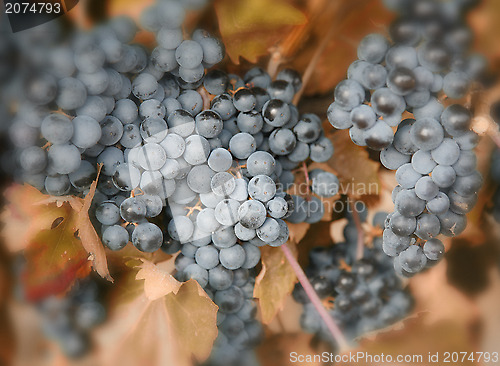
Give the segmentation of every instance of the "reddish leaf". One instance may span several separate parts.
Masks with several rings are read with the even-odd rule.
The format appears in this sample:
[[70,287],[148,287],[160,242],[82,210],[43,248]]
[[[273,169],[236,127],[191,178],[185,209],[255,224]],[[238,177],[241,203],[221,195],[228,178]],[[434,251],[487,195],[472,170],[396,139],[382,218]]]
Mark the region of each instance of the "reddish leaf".
[[31,241],[25,251],[26,267],[23,276],[23,281],[26,298],[31,301],[35,301],[50,295],[63,293],[69,289],[76,279],[86,277],[90,272],[91,268],[87,253],[82,246],[80,241],[75,235],[75,229],[77,216],[68,204],[64,204],[65,214],[60,224],[54,228],[40,231]]

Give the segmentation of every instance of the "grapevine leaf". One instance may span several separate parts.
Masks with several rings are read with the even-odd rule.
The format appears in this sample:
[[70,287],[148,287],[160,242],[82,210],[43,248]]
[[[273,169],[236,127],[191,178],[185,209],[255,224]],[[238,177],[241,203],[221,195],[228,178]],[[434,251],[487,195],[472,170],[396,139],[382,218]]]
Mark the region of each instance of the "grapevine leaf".
[[76,236],[75,229],[77,222],[77,215],[67,203],[62,206],[66,211],[61,223],[54,228],[42,230],[33,238],[25,251],[26,267],[22,277],[27,300],[35,301],[50,295],[63,293],[69,289],[76,279],[86,277],[90,272],[91,268],[87,253]]
[[242,57],[253,63],[257,62],[258,57],[269,53],[269,48],[276,44],[285,37],[287,33],[292,27],[307,22],[304,14],[285,0],[241,0],[237,1],[229,0],[216,0],[215,5],[221,35],[228,55],[235,64],[239,64],[239,58]]
[[67,215],[67,209],[57,205],[40,205],[39,203],[45,201],[49,196],[43,194],[35,188],[29,185],[23,185],[15,184],[6,189],[4,196],[7,202],[0,216],[3,224],[2,235],[5,244],[8,250],[14,253],[23,250],[36,235],[42,230],[49,229],[57,218]]
[[[44,253],[51,256],[51,249],[46,250],[42,247],[52,247],[52,240],[64,240],[64,244],[74,244],[82,247],[86,253],[84,262],[91,261],[94,268],[102,277],[112,281],[108,268],[105,250],[90,220],[88,212],[95,193],[97,184],[97,180],[92,183],[88,195],[83,199],[73,196],[67,196],[55,197],[43,194],[34,187],[27,185],[13,185],[7,189],[5,196],[8,202],[1,215],[3,224],[2,235],[5,240],[7,248],[13,252],[18,252],[24,249],[29,253]],[[63,293],[67,288],[61,283],[54,288],[53,284],[47,287],[51,289],[49,293],[59,287]],[[55,256],[50,259],[55,262],[68,260],[66,252],[64,257]],[[61,276],[79,273],[76,267],[68,272],[61,273]],[[32,256],[29,262],[36,267],[38,266],[37,260]],[[64,282],[70,287],[74,279],[67,278]],[[78,257],[79,262],[81,253],[75,250],[70,252]],[[42,277],[37,279],[36,283],[41,284]],[[60,263],[59,269],[64,269],[63,263]],[[32,245],[35,251],[30,251]],[[37,268],[32,268],[36,274]],[[57,263],[53,269],[58,268]],[[38,237],[42,235],[42,241]],[[42,290],[40,295],[46,291]],[[75,262],[70,263],[74,266]]]
[[213,343],[217,336],[218,332],[216,322],[216,316],[218,308],[212,301],[198,283],[194,280],[190,280],[182,285],[176,294],[171,293],[165,297],[166,305],[173,333],[177,341],[177,345],[183,354],[192,354],[200,361],[206,359],[210,354]]
[[[91,185],[89,192],[83,201],[79,199],[77,204],[71,206],[78,211],[78,221],[77,223],[80,237],[82,241],[82,244],[85,249],[90,255],[89,259],[93,260],[93,266],[100,276],[112,282],[113,281],[109,272],[104,247],[90,220],[88,212],[93,198],[95,194],[101,166],[98,167],[98,177]],[[78,206],[82,205],[78,210]]]
[[132,300],[120,303],[115,306],[106,325],[99,330],[96,335],[103,351],[99,356],[103,365],[118,365],[129,366],[142,365],[155,366],[174,365],[179,366],[192,365],[192,356],[201,362],[208,357],[217,334],[217,307],[195,280],[182,283],[176,282],[165,269],[172,266],[173,259],[156,264],[140,258],[136,278],[144,281],[144,285]]
[[[262,258],[262,269],[256,279],[254,291],[254,297],[258,299],[262,317],[263,324],[269,324],[278,312],[283,308],[284,300],[292,291],[297,280],[294,272],[280,248],[274,248],[266,246],[261,248]],[[296,248],[293,241],[288,241],[287,244],[296,256],[297,254]]]
[[368,195],[378,195],[380,191],[380,181],[378,175],[379,164],[369,159],[367,151],[361,147],[355,145],[352,142],[347,131],[338,131],[330,137],[335,148],[333,157],[327,162],[337,173],[340,183],[341,193],[354,197],[358,197]]
[[348,67],[357,57],[356,48],[362,38],[366,35],[373,32],[380,33],[386,33],[385,29],[382,29],[382,23],[387,25],[392,14],[382,5],[380,0],[367,0],[365,1],[349,1],[343,2],[338,6],[329,7],[319,15],[314,24],[309,41],[297,56],[293,63],[293,68],[303,72],[307,69],[313,59],[315,53],[318,49],[331,28],[335,28],[333,35],[327,43],[312,71],[311,76],[305,90],[305,95],[314,95],[326,93],[335,87],[337,83],[346,77],[345,73]]
[[144,292],[147,298],[152,301],[160,298],[172,292],[176,295],[182,284],[174,278],[171,274],[163,270],[162,269],[163,265],[172,261],[161,262],[156,265],[141,258],[142,264],[138,266],[140,269],[135,279],[139,280],[144,279]]
[[296,243],[301,241],[305,236],[311,225],[307,223],[300,223],[296,224],[288,223],[287,224],[289,228],[289,233],[290,241],[292,241]]

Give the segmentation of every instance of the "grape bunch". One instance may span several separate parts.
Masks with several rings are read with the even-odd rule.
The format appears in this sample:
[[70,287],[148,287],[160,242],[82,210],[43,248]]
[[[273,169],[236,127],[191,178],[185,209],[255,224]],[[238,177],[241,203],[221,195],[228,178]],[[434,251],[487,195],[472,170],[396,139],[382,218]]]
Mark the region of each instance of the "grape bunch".
[[439,109],[438,93],[443,92],[448,98],[457,99],[465,96],[472,82],[483,74],[486,65],[483,57],[476,54],[468,55],[468,49],[472,39],[471,32],[464,23],[463,18],[468,7],[467,2],[461,1],[417,0],[419,1],[396,1],[391,5],[399,12],[399,16],[390,26],[391,41],[379,34],[370,34],[360,42],[357,52],[359,59],[352,63],[347,71],[348,78],[338,84],[335,90],[335,100],[328,109],[328,118],[333,127],[340,129],[348,129],[352,140],[355,144],[377,150],[383,150],[391,144],[394,138],[392,127],[398,126],[405,111],[411,112],[416,118],[429,117]]
[[281,70],[274,80],[260,68],[252,68],[241,78],[212,67],[224,58],[224,48],[221,42],[204,31],[196,29],[191,40],[184,40],[181,28],[185,12],[183,2],[161,1],[142,15],[142,27],[154,32],[158,46],[149,54],[143,47],[131,44],[137,28],[128,18],[116,18],[89,33],[76,33],[67,44],[58,49],[57,67],[44,69],[27,88],[27,100],[10,131],[19,165],[18,178],[51,195],[85,195],[96,178],[98,163],[102,167],[89,214],[105,246],[111,250],[120,250],[130,242],[140,251],[153,252],[159,249],[171,254],[179,253],[176,258],[176,278],[182,281],[193,279],[199,283],[219,307],[220,334],[213,359],[251,351],[261,335],[260,325],[256,322],[253,298],[254,269],[260,260],[260,246],[280,246],[288,240],[289,230],[286,221],[315,223],[323,217],[324,207],[320,197],[332,197],[338,193],[338,179],[334,174],[318,169],[310,171],[310,193],[305,197],[286,194],[295,182],[295,169],[307,161],[324,162],[331,158],[334,146],[324,133],[320,118],[313,114],[300,114],[291,101],[302,85],[300,74],[290,69]]
[[[309,264],[306,273],[313,287],[318,295],[329,308],[329,312],[347,338],[351,340],[365,333],[386,327],[405,317],[410,312],[412,305],[412,299],[408,292],[404,290],[401,281],[395,273],[391,261],[382,251],[382,236],[374,237],[371,248],[365,247],[362,259],[357,260],[355,254],[357,235],[357,229],[350,214],[347,224],[344,228],[345,242],[336,243],[329,247],[321,247],[313,248],[309,253]],[[300,321],[302,329],[306,332],[316,334],[320,339],[334,344],[331,334],[327,330],[315,308],[306,295],[301,285],[297,283],[292,294],[295,300],[303,305],[303,311]],[[383,229],[387,213],[377,212],[373,219],[373,226],[379,230]],[[367,210],[358,212],[361,220],[365,223]],[[347,269],[341,265],[342,260],[348,265]]]
[[48,338],[56,341],[60,346],[64,354],[71,358],[77,358],[85,355],[91,346],[90,337],[90,333],[92,329],[103,322],[106,316],[106,311],[100,300],[100,292],[99,287],[96,281],[92,279],[79,280],[72,289],[63,297],[57,297],[53,296],[45,299],[37,303],[37,308],[42,320],[42,328],[44,333]]
[[465,214],[471,211],[477,201],[477,195],[482,183],[482,178],[476,169],[476,154],[472,151],[478,142],[478,136],[469,130],[471,117],[469,111],[463,107],[455,104],[445,108],[440,117],[403,121],[397,130],[393,145],[381,153],[381,162],[390,169],[396,169],[396,178],[399,184],[393,191],[393,200],[396,210],[389,217],[384,235],[384,252],[395,259],[395,270],[405,276],[410,276],[432,266],[444,256],[444,244],[436,237],[440,234],[452,237],[460,234],[465,230],[467,221]]
[[[348,79],[338,84],[335,90],[335,100],[328,109],[328,119],[335,128],[348,130],[354,144],[381,151],[380,160],[385,167],[396,171],[396,178],[399,184],[392,193],[396,211],[389,215],[384,236],[384,252],[394,258],[395,269],[400,275],[411,276],[434,264],[443,257],[444,247],[437,235],[456,236],[466,228],[466,215],[477,202],[477,194],[482,184],[482,178],[476,170],[476,157],[473,150],[478,142],[478,136],[470,130],[472,114],[464,107],[456,103],[445,108],[438,99],[444,94],[450,99],[457,99],[465,96],[472,82],[478,79],[485,70],[485,62],[481,56],[468,54],[468,49],[473,37],[463,19],[471,4],[466,1],[394,1],[388,4],[400,14],[390,27],[391,42],[381,35],[371,34],[363,39],[358,48],[358,59],[348,69]],[[403,118],[403,113],[412,113],[414,118]]]

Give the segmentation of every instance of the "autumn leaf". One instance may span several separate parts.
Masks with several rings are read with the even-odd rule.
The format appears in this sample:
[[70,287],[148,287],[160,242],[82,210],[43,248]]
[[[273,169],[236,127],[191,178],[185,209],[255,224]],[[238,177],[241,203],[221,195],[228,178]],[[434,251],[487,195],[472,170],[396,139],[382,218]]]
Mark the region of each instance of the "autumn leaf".
[[287,223],[287,224],[289,228],[289,233],[290,241],[296,242],[296,243],[301,241],[305,236],[311,225],[312,224],[304,223],[296,223],[298,224],[291,223]]
[[[262,269],[256,279],[254,291],[254,297],[258,299],[262,317],[262,321],[265,325],[272,321],[275,316],[283,307],[284,300],[292,291],[297,280],[294,272],[281,249],[266,246],[261,248]],[[287,244],[294,254],[297,255],[296,248],[292,241],[288,241]]]
[[[312,72],[305,89],[305,95],[323,94],[332,90],[339,81],[346,78],[346,72],[349,65],[357,59],[356,50],[360,40],[366,35],[373,32],[385,34],[387,30],[382,25],[388,24],[393,15],[383,5],[381,0],[354,0],[341,2],[327,2],[328,5],[316,19],[308,41],[293,62],[293,68],[303,72],[307,69]],[[324,48],[318,58],[314,57],[320,48]],[[315,67],[310,66],[312,59]]]
[[340,181],[341,192],[355,198],[366,195],[378,195],[380,191],[380,181],[378,175],[379,164],[369,159],[367,151],[361,147],[355,145],[352,142],[347,131],[337,131],[330,137],[335,148],[334,154],[327,164],[335,170]]
[[182,283],[178,281],[169,273],[163,269],[164,266],[174,261],[167,261],[156,264],[156,265],[151,262],[141,259],[142,264],[137,267],[140,269],[136,276],[136,280],[144,280],[144,292],[147,298],[153,301],[167,295],[172,292],[172,293],[177,294],[182,284]]
[[36,300],[49,295],[63,293],[69,289],[76,279],[84,277],[88,275],[92,266],[103,277],[112,281],[108,268],[105,251],[100,239],[91,223],[88,212],[96,190],[97,181],[93,181],[89,191],[84,199],[73,196],[67,196],[55,197],[43,194],[34,187],[27,185],[13,185],[7,189],[5,194],[7,203],[1,215],[3,225],[2,235],[5,240],[7,248],[12,252],[18,252],[24,250],[27,263],[23,276],[27,298],[32,300]]
[[201,363],[208,357],[217,334],[216,316],[218,308],[196,281],[190,280],[184,283],[177,282],[165,269],[172,266],[173,259],[155,264],[140,257],[134,286],[137,296],[129,301],[116,305],[107,324],[97,332],[97,339],[101,346],[100,360],[103,365],[113,365],[134,366],[138,365],[159,366],[170,365],[183,366],[192,365],[192,356]]
[[6,189],[4,195],[7,202],[0,216],[3,225],[2,230],[2,235],[5,244],[8,250],[13,253],[23,250],[29,243],[41,230],[48,229],[52,226],[54,220],[62,216],[66,213],[66,209],[57,205],[40,205],[40,202],[47,200],[50,196],[45,195],[35,188],[27,184],[23,185],[15,184]]
[[77,215],[66,203],[64,207],[66,211],[62,221],[55,228],[42,230],[31,241],[24,253],[26,260],[26,266],[22,276],[25,294],[26,298],[31,301],[39,300],[50,295],[63,293],[70,288],[76,279],[87,277],[91,270],[91,263],[87,260],[88,255],[75,234],[74,229],[76,225]]
[[304,14],[285,0],[275,0],[271,1],[265,0],[217,0],[214,4],[216,11],[221,35],[228,55],[235,64],[239,64],[239,58],[242,57],[253,63],[257,62],[258,57],[269,53],[269,48],[275,45],[286,36],[288,30],[295,26],[307,22]]

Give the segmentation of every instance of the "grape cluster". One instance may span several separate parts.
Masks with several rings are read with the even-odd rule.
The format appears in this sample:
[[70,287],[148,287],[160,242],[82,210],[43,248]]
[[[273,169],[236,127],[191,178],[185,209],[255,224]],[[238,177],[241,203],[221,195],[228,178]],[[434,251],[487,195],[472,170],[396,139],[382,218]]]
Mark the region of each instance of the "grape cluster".
[[[324,209],[321,199],[310,194],[305,197],[285,193],[294,183],[294,169],[306,161],[325,162],[333,155],[333,145],[324,134],[320,118],[313,114],[300,114],[291,101],[302,84],[299,74],[291,69],[283,69],[274,80],[260,68],[250,69],[243,78],[211,68],[224,57],[224,48],[221,42],[204,31],[196,30],[190,40],[184,40],[181,28],[187,2],[161,1],[145,11],[141,18],[143,28],[154,32],[158,45],[150,54],[142,47],[131,43],[138,28],[128,18],[116,18],[87,34],[77,33],[68,44],[50,51],[55,63],[53,68],[44,67],[26,86],[27,101],[9,131],[19,165],[18,178],[51,195],[85,195],[97,175],[97,164],[102,166],[90,214],[104,245],[111,250],[120,250],[130,242],[140,251],[151,252],[161,249],[171,255],[180,251],[176,258],[176,278],[182,281],[195,279],[219,306],[220,334],[213,359],[232,357],[241,352],[249,352],[259,339],[261,329],[255,319],[255,306],[253,299],[254,268],[260,261],[260,246],[280,246],[288,240],[289,232],[285,219],[291,222],[317,222],[323,217]],[[311,191],[320,197],[332,197],[338,193],[338,178],[333,174],[316,168],[310,174]]]
[[43,300],[37,304],[37,308],[42,318],[42,327],[45,334],[48,338],[56,341],[60,346],[65,355],[72,358],[77,358],[86,354],[91,345],[89,336],[92,329],[103,322],[106,316],[106,312],[99,298],[99,287],[93,279],[79,280],[72,289],[63,297],[50,297]]
[[[248,352],[258,339],[259,329],[254,319],[256,305],[252,302],[254,275],[252,270],[260,261],[260,247],[264,245],[279,246],[288,240],[288,228],[285,219],[291,222],[317,222],[322,218],[324,211],[322,200],[312,196],[307,199],[285,193],[294,183],[294,169],[307,158],[319,162],[327,161],[333,154],[333,145],[323,134],[320,118],[312,114],[299,115],[291,102],[301,83],[299,76],[291,70],[286,69],[278,74],[277,80],[272,81],[269,75],[259,68],[253,68],[241,79],[234,75],[227,75],[220,71],[209,71],[204,80],[205,89],[214,95],[210,107],[194,117],[194,124],[186,141],[183,157],[189,164],[183,177],[176,179],[176,189],[169,199],[165,214],[167,225],[162,249],[168,253],[180,252],[175,261],[177,271],[176,276],[179,280],[195,279],[211,296],[219,307],[219,313],[226,318],[219,326],[221,340],[212,357],[215,361],[223,357],[230,364],[235,363],[239,352]],[[333,174],[317,169],[311,171],[312,191],[321,196],[330,197],[338,193],[338,180]],[[214,73],[218,89],[212,89],[211,80]],[[244,329],[250,328],[246,333],[230,332],[234,329]],[[246,282],[239,284],[243,273]],[[188,150],[188,143],[193,144],[193,150]],[[175,195],[180,186],[183,191]],[[226,312],[227,304],[232,304]]]
[[[347,80],[342,81],[335,89],[335,100],[328,109],[328,119],[335,128],[348,130],[354,144],[381,151],[380,160],[385,167],[396,171],[397,186],[392,194],[396,211],[389,216],[384,235],[384,252],[395,259],[395,269],[400,275],[411,276],[440,261],[445,248],[436,235],[456,236],[462,232],[467,224],[465,214],[472,209],[477,200],[477,194],[483,180],[476,170],[476,157],[473,150],[478,142],[478,136],[470,130],[471,116],[467,109],[458,104],[445,108],[438,99],[443,92],[450,100],[464,97],[472,82],[478,78],[485,69],[485,62],[481,56],[467,54],[473,36],[462,19],[471,4],[465,1],[438,1],[420,0],[387,2],[400,15],[390,27],[391,42],[381,35],[371,34],[363,39],[358,48],[358,59],[349,67]],[[403,113],[410,112],[414,118],[403,119]]]
[[413,113],[416,118],[431,117],[439,108],[438,93],[442,91],[448,98],[455,99],[465,96],[472,82],[479,77],[486,67],[484,57],[475,54],[469,55],[468,49],[472,40],[471,32],[464,23],[463,18],[468,6],[463,0],[444,1],[434,0],[419,0],[417,1],[395,1],[392,5],[401,15],[390,25],[391,41],[379,34],[370,34],[361,41],[357,51],[359,59],[352,63],[348,70],[348,78],[338,84],[335,90],[335,100],[328,109],[328,119],[335,128],[348,129],[352,140],[357,145],[369,147],[376,150],[384,150],[394,141],[392,128],[399,125],[405,110]]
[[[355,253],[357,234],[357,230],[351,216],[348,216],[348,223],[344,228],[345,242],[337,243],[329,247],[323,247],[313,248],[309,253],[310,264],[306,270],[306,274],[317,294],[330,309],[329,312],[348,339],[353,339],[364,333],[376,330],[390,325],[406,316],[411,309],[412,303],[411,296],[404,290],[401,282],[394,272],[391,260],[382,253],[382,237],[378,236],[374,238],[372,248],[364,247],[364,254],[362,259],[356,260]],[[315,334],[320,338],[330,343],[334,342],[315,308],[306,295],[301,285],[297,284],[292,294],[295,300],[304,306],[302,315],[300,320],[302,328],[307,332]],[[379,229],[383,228],[387,213],[379,212],[373,217],[373,226]],[[366,221],[366,211],[360,211],[359,216],[362,221]],[[349,269],[342,269],[341,261],[346,263]]]
[[435,237],[441,234],[448,236],[456,236],[465,230],[467,221],[465,214],[472,210],[477,200],[477,194],[482,184],[482,178],[476,169],[476,154],[472,151],[478,142],[478,136],[469,130],[471,116],[467,109],[459,105],[452,105],[443,110],[441,117],[404,120],[399,126],[393,144],[381,153],[381,161],[387,168],[396,170],[396,178],[399,184],[393,191],[393,200],[396,211],[389,216],[384,234],[384,252],[395,259],[395,270],[405,276],[410,276],[432,266],[443,257],[444,247],[441,241]]

